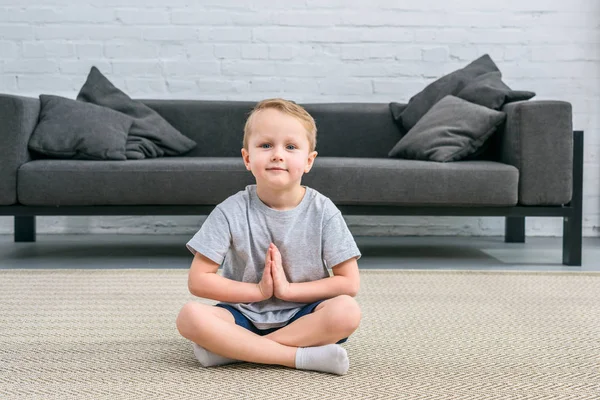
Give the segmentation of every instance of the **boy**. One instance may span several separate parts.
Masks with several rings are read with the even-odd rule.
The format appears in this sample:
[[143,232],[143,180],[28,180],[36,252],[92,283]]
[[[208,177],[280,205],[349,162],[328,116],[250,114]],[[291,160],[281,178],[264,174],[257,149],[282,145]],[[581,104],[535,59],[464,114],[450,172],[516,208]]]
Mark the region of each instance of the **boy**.
[[[354,298],[359,288],[359,274],[357,262],[361,255],[338,209],[330,200],[313,189],[301,185],[302,174],[310,172],[316,156],[316,126],[313,118],[301,107],[292,102],[281,99],[269,99],[259,103],[250,114],[245,124],[242,156],[246,167],[255,177],[256,183],[230,197],[217,206],[186,246],[195,255],[189,272],[188,285],[190,292],[196,296],[220,301],[214,307],[191,301],[183,307],[177,318],[177,327],[182,336],[194,342],[194,353],[204,367],[241,361],[282,365],[294,368],[320,371],[343,375],[349,368],[347,353],[339,344],[358,328],[361,316],[360,310]],[[220,264],[224,264],[222,276],[216,274]],[[329,276],[327,267],[332,268],[334,276]]]

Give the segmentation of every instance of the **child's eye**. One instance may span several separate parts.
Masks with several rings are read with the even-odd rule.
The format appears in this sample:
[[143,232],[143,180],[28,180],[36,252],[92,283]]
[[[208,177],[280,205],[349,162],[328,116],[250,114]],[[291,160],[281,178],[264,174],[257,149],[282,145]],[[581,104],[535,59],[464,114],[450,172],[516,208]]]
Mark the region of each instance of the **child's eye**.
[[260,147],[263,148],[267,148],[271,145],[267,143],[263,143],[265,144],[261,144]]
[[292,144],[285,146],[289,149],[287,150],[293,150],[297,147],[294,145],[290,145]]

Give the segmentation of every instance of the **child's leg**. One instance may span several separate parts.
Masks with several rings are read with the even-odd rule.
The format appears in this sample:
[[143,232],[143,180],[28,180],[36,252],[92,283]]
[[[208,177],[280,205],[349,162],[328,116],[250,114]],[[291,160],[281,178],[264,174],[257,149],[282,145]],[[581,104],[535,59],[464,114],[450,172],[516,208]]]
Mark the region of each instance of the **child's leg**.
[[192,342],[192,344],[194,355],[200,364],[204,367],[212,367],[225,365],[242,362],[243,361],[227,358],[216,354],[209,351],[197,344]]
[[313,312],[302,317],[288,325],[274,332],[263,336],[284,345],[301,347],[325,345],[335,343],[340,340],[351,335],[358,327],[361,317],[360,309],[354,298],[346,295],[342,295],[331,299],[326,300],[319,304]]
[[[211,367],[225,365],[242,362],[243,361],[227,358],[209,351],[196,343],[192,342],[194,354],[196,358],[203,367]],[[208,309],[217,316],[229,322],[237,323],[231,309],[224,309],[214,306]]]
[[[214,353],[227,358],[266,364],[277,364],[295,368],[327,372],[342,375],[347,372],[349,365],[346,351],[340,346],[334,344],[317,347],[301,348],[286,346],[255,334],[242,327],[236,325],[234,319],[227,310],[191,302],[183,307],[177,319],[177,327],[182,336],[202,346],[206,349]],[[218,315],[223,312],[230,314]]]
[[230,314],[227,310],[197,303],[191,302],[185,305],[180,312],[177,319],[177,327],[182,336],[212,352],[228,358],[258,363],[283,365],[294,368],[297,348],[283,345],[255,334],[235,324],[232,316],[230,322],[218,316],[214,312],[225,312]]

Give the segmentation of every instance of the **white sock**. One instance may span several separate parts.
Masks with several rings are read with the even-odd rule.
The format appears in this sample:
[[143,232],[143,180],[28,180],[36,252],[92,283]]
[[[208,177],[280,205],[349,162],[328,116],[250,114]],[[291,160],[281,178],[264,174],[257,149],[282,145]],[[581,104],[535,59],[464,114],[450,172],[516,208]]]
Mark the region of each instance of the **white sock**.
[[200,363],[204,367],[208,367],[217,366],[241,362],[240,360],[230,359],[216,354],[209,351],[195,343],[193,343],[193,348],[195,357]]
[[324,346],[310,347],[301,347],[297,349],[295,361],[296,369],[312,370],[342,375],[347,373],[349,366],[349,361],[346,350],[337,344],[329,344]]

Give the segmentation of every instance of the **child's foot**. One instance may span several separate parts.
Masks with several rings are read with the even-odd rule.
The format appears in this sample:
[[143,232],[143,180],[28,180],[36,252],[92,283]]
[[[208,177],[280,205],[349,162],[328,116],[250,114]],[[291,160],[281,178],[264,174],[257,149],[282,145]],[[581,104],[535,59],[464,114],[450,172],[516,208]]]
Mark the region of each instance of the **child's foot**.
[[349,361],[346,350],[337,344],[329,344],[329,345],[313,347],[298,347],[296,354],[295,363],[297,369],[312,370],[342,375],[347,373],[349,366]]
[[193,343],[193,348],[195,357],[200,363],[204,367],[208,367],[224,365],[233,363],[237,363],[242,362],[239,360],[231,359],[218,355],[207,350],[195,343]]

